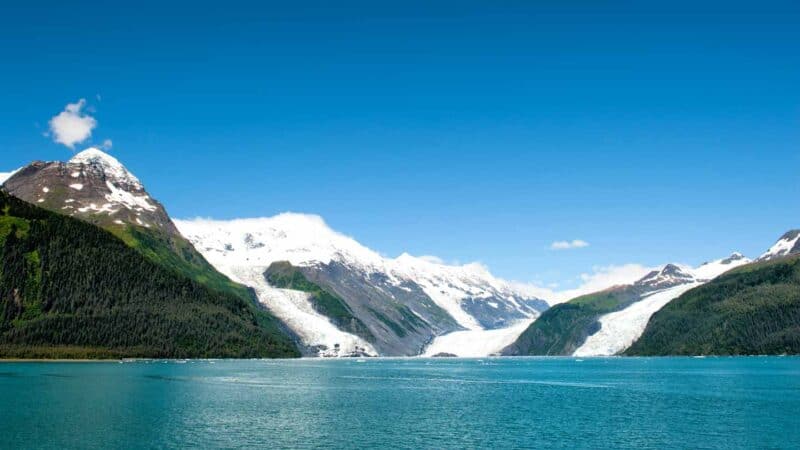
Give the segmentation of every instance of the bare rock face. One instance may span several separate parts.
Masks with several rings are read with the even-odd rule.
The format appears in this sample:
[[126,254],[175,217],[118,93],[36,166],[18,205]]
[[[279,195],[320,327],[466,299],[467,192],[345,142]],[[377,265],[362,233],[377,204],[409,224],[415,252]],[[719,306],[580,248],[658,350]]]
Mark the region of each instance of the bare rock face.
[[147,193],[140,181],[113,157],[95,148],[90,148],[79,153],[67,162],[34,162],[16,172],[4,183],[3,188],[9,193],[28,202],[62,214],[74,216],[105,228],[111,228],[132,225],[153,229],[159,234],[175,235],[179,234],[163,207]]

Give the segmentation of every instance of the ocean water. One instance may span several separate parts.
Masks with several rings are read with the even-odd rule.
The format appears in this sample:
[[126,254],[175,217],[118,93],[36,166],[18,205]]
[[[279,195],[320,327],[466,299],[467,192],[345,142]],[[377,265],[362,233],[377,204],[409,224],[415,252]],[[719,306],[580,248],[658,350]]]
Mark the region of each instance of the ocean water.
[[394,359],[338,360],[144,361],[128,363],[0,363],[0,448],[401,448],[405,449],[492,448],[644,448],[663,449],[800,448],[800,357],[745,357],[741,358],[597,358]]

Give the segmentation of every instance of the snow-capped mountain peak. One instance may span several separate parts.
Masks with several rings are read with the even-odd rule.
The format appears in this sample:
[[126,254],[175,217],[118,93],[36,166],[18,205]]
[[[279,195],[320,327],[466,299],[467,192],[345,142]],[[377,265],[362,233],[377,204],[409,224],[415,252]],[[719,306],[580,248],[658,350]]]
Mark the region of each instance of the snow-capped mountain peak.
[[674,286],[687,283],[695,280],[690,268],[681,267],[675,264],[667,264],[660,269],[652,271],[633,284],[655,290]]
[[48,162],[36,161],[15,172],[3,185],[8,192],[24,200],[57,212],[82,218],[98,225],[112,227],[130,225],[160,229],[173,236],[177,233],[163,207],[146,192],[141,182],[115,158],[99,149],[91,147],[76,154],[67,162],[52,161]]
[[84,165],[86,169],[97,171],[102,174],[108,179],[119,184],[127,185],[135,189],[142,189],[142,185],[138,178],[128,171],[117,159],[95,147],[90,147],[74,155],[68,162],[68,164],[79,165]]
[[757,259],[757,261],[765,261],[790,255],[800,253],[800,229],[795,229],[787,232],[768,250]]

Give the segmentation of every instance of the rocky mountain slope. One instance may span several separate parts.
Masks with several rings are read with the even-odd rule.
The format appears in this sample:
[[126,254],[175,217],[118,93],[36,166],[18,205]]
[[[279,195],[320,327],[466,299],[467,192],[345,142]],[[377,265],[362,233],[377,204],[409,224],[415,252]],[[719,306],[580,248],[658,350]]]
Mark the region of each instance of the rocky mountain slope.
[[[282,214],[271,218],[224,221],[198,220],[176,221],[178,228],[217,269],[234,279],[257,288],[260,300],[293,328],[298,335],[307,336],[306,345],[312,348],[329,349],[338,344],[341,351],[350,352],[354,347],[371,348],[381,355],[419,355],[436,337],[460,330],[496,329],[514,325],[523,320],[531,320],[547,307],[546,302],[515,290],[508,284],[491,276],[485,269],[477,265],[449,266],[405,255],[395,259],[386,258],[328,227],[320,217],[298,214]],[[293,269],[316,291],[325,293],[341,301],[343,310],[363,324],[370,333],[356,333],[352,327],[338,326],[335,334],[321,335],[294,317],[300,313],[310,311],[336,324],[337,319],[324,311],[307,295],[289,294],[284,284],[270,283],[265,275],[276,262]],[[350,348],[341,343],[342,331],[349,334]],[[294,301],[287,301],[286,295],[292,295]]]
[[3,190],[16,197],[48,210],[84,220],[108,230],[151,260],[216,289],[233,293],[243,298],[252,298],[252,294],[243,286],[234,283],[214,269],[179,232],[162,205],[147,192],[141,182],[114,157],[96,148],[89,148],[77,154],[67,162],[54,161],[48,162],[36,161],[11,173],[2,185]]
[[504,355],[578,355],[587,356],[616,354],[623,351],[637,339],[644,329],[651,315],[680,294],[704,283],[724,272],[749,262],[743,255],[735,253],[729,257],[703,264],[697,268],[683,267],[673,264],[667,264],[659,270],[653,271],[631,285],[615,287],[604,291],[579,297],[554,307],[547,311],[519,336],[515,342],[503,350]]

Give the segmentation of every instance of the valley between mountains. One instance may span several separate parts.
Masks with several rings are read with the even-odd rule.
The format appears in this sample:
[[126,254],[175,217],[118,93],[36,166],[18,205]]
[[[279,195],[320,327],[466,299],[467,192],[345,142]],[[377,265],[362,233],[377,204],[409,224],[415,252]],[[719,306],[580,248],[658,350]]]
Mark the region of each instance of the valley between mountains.
[[37,162],[0,176],[0,251],[0,356],[85,358],[150,357],[436,356],[543,355],[607,356],[627,355],[797,354],[800,346],[800,230],[789,231],[754,261],[737,252],[695,267],[668,263],[627,285],[612,286],[559,303],[538,296],[529,288],[497,278],[480,264],[450,265],[405,254],[391,259],[330,228],[320,216],[286,213],[272,217],[231,220],[174,220],[133,174],[111,155],[91,147],[65,162]]

